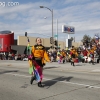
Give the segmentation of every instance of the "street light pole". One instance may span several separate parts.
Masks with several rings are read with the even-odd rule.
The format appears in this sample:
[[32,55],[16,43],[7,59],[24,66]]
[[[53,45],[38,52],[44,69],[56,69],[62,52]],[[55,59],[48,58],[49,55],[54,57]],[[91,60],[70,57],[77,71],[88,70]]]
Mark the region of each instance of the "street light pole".
[[52,36],[53,40],[52,47],[54,47],[54,41],[53,30],[53,8],[52,10]]
[[52,47],[54,47],[54,38],[53,34],[54,36],[53,31],[53,9],[51,10],[50,8],[42,6],[39,7],[42,8],[46,8],[51,11],[52,15],[52,34],[53,42],[52,40],[53,44],[52,42]]
[[58,47],[58,18],[56,21],[56,35],[57,45],[57,49]]

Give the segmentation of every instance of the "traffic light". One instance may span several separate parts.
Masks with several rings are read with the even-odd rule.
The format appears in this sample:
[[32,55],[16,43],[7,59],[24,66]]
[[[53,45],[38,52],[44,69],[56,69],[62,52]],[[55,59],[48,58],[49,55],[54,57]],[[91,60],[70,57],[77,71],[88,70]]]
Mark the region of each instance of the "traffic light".
[[27,32],[25,32],[25,36],[27,37]]
[[55,46],[58,46],[58,43],[56,39],[54,42]]
[[50,44],[53,44],[53,37],[50,37]]
[[51,46],[50,46],[51,49],[55,48]]

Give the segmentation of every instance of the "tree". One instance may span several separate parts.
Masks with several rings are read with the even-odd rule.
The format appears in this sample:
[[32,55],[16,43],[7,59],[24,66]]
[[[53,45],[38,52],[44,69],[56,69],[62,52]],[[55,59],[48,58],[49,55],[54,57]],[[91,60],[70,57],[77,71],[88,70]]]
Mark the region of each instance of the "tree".
[[84,43],[89,42],[93,39],[88,35],[84,35],[82,40],[80,40]]
[[72,42],[74,39],[73,37],[70,38]]

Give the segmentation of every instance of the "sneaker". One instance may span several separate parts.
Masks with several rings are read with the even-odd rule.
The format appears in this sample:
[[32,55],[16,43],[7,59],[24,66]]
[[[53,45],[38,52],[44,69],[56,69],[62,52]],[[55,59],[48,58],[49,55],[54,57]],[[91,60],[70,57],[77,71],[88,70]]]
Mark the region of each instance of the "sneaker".
[[31,79],[30,84],[32,84],[35,79],[35,76],[32,76]]
[[72,61],[71,64],[72,66]]
[[45,87],[40,83],[42,82],[38,82],[38,87]]

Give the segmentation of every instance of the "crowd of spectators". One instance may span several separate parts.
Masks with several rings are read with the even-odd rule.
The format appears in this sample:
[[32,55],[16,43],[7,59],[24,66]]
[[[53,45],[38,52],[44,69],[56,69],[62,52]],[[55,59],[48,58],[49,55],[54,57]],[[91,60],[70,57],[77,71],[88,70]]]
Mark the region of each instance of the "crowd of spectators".
[[[92,45],[91,47],[87,47],[85,45],[81,46],[77,48],[76,49],[73,45],[70,49],[66,50],[62,49],[64,50],[62,50],[48,51],[48,54],[52,62],[54,62],[58,61],[58,63],[64,62],[63,63],[67,62],[71,62],[72,58],[74,58],[74,62],[78,62],[76,63],[81,62],[86,63],[90,63],[94,64],[95,63],[99,63],[100,59],[100,45]],[[74,57],[71,56],[75,55],[74,56]]]
[[6,53],[7,54],[4,53],[2,54],[0,54],[0,60],[27,60],[27,57],[29,57],[25,54],[21,54],[23,55],[19,54],[9,53],[10,54]]
[[[59,49],[57,50],[58,49],[54,50],[48,50],[48,55],[50,58],[51,62],[56,62],[60,63],[71,62],[73,60],[78,63],[80,62],[85,63],[90,63],[94,64],[95,63],[99,63],[100,61],[100,44],[96,45],[98,44],[89,45],[88,47],[86,44],[81,45],[83,46],[77,47],[77,48],[73,46],[70,48],[66,50],[62,49],[64,50]],[[0,60],[28,60],[28,55],[22,54],[23,55],[19,54],[9,53],[9,54],[7,53],[5,54],[0,54]]]

